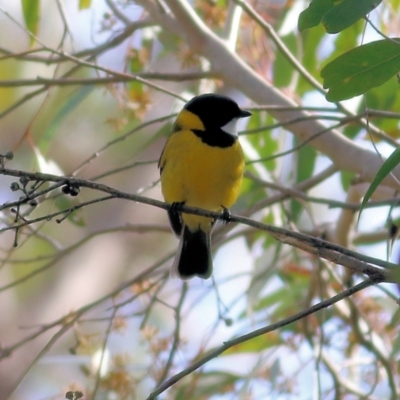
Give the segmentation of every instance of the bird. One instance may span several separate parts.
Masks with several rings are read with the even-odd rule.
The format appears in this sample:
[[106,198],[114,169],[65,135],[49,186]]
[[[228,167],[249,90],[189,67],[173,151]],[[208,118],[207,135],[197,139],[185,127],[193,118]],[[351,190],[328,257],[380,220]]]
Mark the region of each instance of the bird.
[[174,122],[171,134],[167,140],[160,157],[158,165],[161,178],[161,189],[165,202],[169,204],[168,216],[172,230],[180,239],[178,250],[171,268],[170,276],[186,280],[196,277],[207,279],[212,275],[213,267],[211,252],[211,232],[216,221],[212,218],[181,212],[181,206],[183,205],[215,212],[223,212],[229,217],[229,209],[236,201],[240,192],[245,163],[244,155],[238,139],[236,124],[239,119],[251,116],[249,111],[241,109],[235,101],[228,97],[212,93],[207,93],[196,96],[186,103]]

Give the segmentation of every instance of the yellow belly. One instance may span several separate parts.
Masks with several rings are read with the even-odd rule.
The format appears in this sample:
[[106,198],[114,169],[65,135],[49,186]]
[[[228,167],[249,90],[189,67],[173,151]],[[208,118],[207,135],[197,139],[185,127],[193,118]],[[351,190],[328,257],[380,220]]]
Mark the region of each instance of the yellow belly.
[[[190,131],[186,130],[172,134],[165,147],[160,163],[163,168],[161,178],[162,190],[166,203],[185,202],[186,205],[205,209],[212,211],[220,211],[224,207],[229,208],[235,203],[240,192],[242,178],[244,167],[244,156],[238,140],[231,147],[223,148],[210,146],[202,142],[200,138]],[[211,219],[187,214],[183,214],[183,219],[186,225],[192,230],[198,229],[207,230],[211,229]]]

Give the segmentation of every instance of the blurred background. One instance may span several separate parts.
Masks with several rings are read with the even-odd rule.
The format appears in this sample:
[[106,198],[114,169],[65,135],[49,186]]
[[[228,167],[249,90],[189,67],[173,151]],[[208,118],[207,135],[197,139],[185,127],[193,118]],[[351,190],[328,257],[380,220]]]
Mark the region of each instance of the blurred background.
[[[58,188],[39,195],[36,203],[9,207],[34,186],[36,193],[51,186],[1,173],[0,318],[0,399],[61,399],[70,396],[100,399],[145,399],[160,383],[231,339],[286,318],[336,294],[363,279],[330,262],[281,243],[264,232],[244,225],[218,225],[214,233],[214,275],[207,282],[196,278],[186,284],[167,277],[178,243],[169,227],[165,210],[120,198],[99,200],[107,194],[81,186],[78,196],[66,195]],[[242,107],[253,109],[253,117],[241,127],[241,141],[248,163],[242,196],[231,212],[260,221],[313,235],[380,259],[397,261],[396,239],[398,212],[391,204],[395,191],[381,187],[372,200],[387,201],[379,208],[365,209],[356,231],[357,210],[345,205],[359,204],[369,184],[357,181],[357,174],[337,169],[330,159],[308,144],[296,149],[301,141],[290,133],[290,122],[273,118],[266,110],[275,104],[258,105],[213,73],[210,62],[151,14],[154,7],[167,8],[164,2],[116,0],[0,0],[0,154],[13,153],[13,157],[2,158],[7,169],[76,177],[105,184],[121,192],[162,200],[157,162],[176,115],[186,101],[198,93],[219,92],[235,98]],[[397,398],[399,384],[398,291],[394,284],[381,284],[365,290],[328,309],[229,349],[158,396],[162,399],[326,399]],[[205,24],[223,38],[229,26],[236,29],[236,52],[253,70],[327,126],[342,122],[342,134],[365,149],[378,149],[383,156],[390,155],[398,139],[398,119],[379,116],[373,121],[386,135],[373,143],[361,121],[365,108],[398,112],[399,92],[395,78],[363,95],[342,103],[360,118],[346,124],[347,115],[308,83],[278,50],[256,20],[240,10],[234,1],[189,1]],[[358,43],[376,39],[377,33],[361,20],[335,36],[326,35],[322,25],[299,35],[296,19],[309,2],[276,0],[249,2],[314,78],[320,81],[320,67]],[[379,6],[369,18],[388,35],[397,34],[399,1]],[[141,77],[142,81],[129,78],[129,74]],[[70,208],[90,202],[74,211]]]

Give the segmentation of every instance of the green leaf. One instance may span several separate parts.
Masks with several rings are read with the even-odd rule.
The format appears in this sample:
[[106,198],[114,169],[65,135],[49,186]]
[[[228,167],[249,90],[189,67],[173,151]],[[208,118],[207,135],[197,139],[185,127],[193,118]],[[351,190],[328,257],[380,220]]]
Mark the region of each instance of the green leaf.
[[[322,81],[318,73],[320,69],[320,53],[318,49],[320,48],[322,40],[324,40],[326,35],[324,29],[320,26],[312,30],[308,30],[301,35],[303,52],[302,53],[301,64],[313,75],[316,80]],[[297,84],[295,91],[299,96],[303,96],[306,93],[315,90],[315,89],[309,82],[304,79],[298,79]]]
[[[391,356],[397,358],[399,357],[397,357],[400,352],[400,335],[396,335],[396,337],[393,342],[392,347]],[[391,318],[397,320],[398,323],[399,321],[399,314],[397,311],[394,316]]]
[[247,340],[243,342],[233,346],[226,351],[223,355],[232,355],[242,353],[258,353],[268,348],[274,347],[282,344],[282,340],[280,336],[277,332],[271,332],[264,335],[262,335],[250,340]]
[[[54,203],[58,210],[62,211],[74,209],[73,208],[80,203],[79,199],[75,197],[71,197],[67,195],[61,195],[55,199]],[[67,220],[79,227],[85,226],[85,220],[83,219],[82,208],[78,209],[68,213],[68,211],[63,215],[61,215],[57,218],[62,219],[65,215]]]
[[[297,170],[296,183],[306,180],[312,176],[314,169],[317,156],[317,152],[312,146],[306,145],[298,149],[297,156],[297,164],[295,167],[296,172]],[[295,199],[291,201],[291,216],[293,221],[297,221],[301,213],[304,208],[302,203]],[[295,142],[295,146],[301,143],[296,137]]]
[[[400,110],[400,92],[398,84],[393,84],[392,79],[380,86],[372,89],[366,94],[366,103],[370,109],[381,110]],[[398,118],[374,117],[374,124],[390,136],[395,139],[399,138],[400,132],[398,128]],[[359,111],[364,111],[365,104],[360,103]]]
[[367,203],[376,189],[380,184],[387,176],[400,162],[400,148],[397,148],[383,164],[377,173],[371,184],[368,189],[361,204],[360,210],[359,217],[360,218],[361,213]]
[[360,19],[364,17],[381,3],[382,0],[346,0],[341,2],[336,2],[335,7],[330,10],[323,18],[322,23],[328,33],[337,33],[352,25]]
[[213,397],[224,392],[232,390],[232,389],[237,381],[244,378],[242,376],[223,371],[212,370],[212,371],[191,374],[187,379],[181,381],[176,392],[173,397],[176,400],[197,399],[201,399]]
[[[18,267],[10,270],[13,278],[18,280],[26,278],[31,274],[43,267],[43,257],[54,257],[60,250],[49,241],[39,237],[31,236],[30,240],[24,241],[21,240],[21,245],[23,241],[23,245],[15,250],[22,253],[16,253],[22,255],[29,255],[32,259],[19,263]],[[16,299],[30,301],[32,300],[32,295],[38,291],[45,291],[47,286],[54,276],[54,269],[50,269],[48,274],[37,274],[34,279],[26,279],[25,284],[23,285],[15,285],[15,291]],[[32,263],[33,258],[38,260]]]
[[400,42],[395,41],[399,39],[384,39],[363,45],[351,50],[340,56],[325,66],[321,71],[321,75],[324,80],[324,88],[330,89],[326,97],[328,101],[334,102],[351,98],[364,93],[370,89],[380,85],[384,83],[400,71]]
[[91,0],[79,0],[79,10],[81,10],[86,9],[91,7]]
[[86,85],[88,86],[83,86],[69,95],[66,100],[59,109],[53,119],[52,119],[40,140],[39,145],[41,152],[45,153],[50,145],[51,142],[55,135],[59,132],[59,128],[61,124],[87,97],[96,87],[92,85]]
[[349,189],[355,177],[355,174],[352,172],[344,171],[340,171],[340,178],[342,186],[345,192],[347,192]]
[[365,27],[365,23],[355,23],[350,27],[343,31],[335,35],[334,44],[334,49],[330,56],[329,61],[333,61],[337,57],[359,46],[359,39]]
[[[346,125],[342,132],[345,136],[351,139],[353,139],[359,134],[362,129],[362,126],[355,123],[350,122],[348,125]],[[365,106],[365,103],[360,103],[364,106]]]
[[[268,113],[259,113],[254,113],[248,122],[246,130],[243,134],[247,132],[246,138],[253,147],[253,149],[257,151],[259,158],[267,161],[262,161],[264,166],[270,171],[274,171],[276,167],[276,159],[271,157],[275,154],[278,148],[278,140],[274,136],[272,130],[268,130],[262,129],[263,126],[267,126],[276,123]],[[260,131],[249,133],[252,129]]]
[[[294,72],[293,67],[288,61],[286,56],[280,51],[275,54],[276,59],[273,65],[274,73],[273,71],[274,81],[274,87],[285,87],[289,86],[292,80],[293,72]],[[288,49],[294,54],[297,48],[298,44],[296,35],[293,33],[282,38],[282,40],[285,44]]]
[[[23,15],[26,27],[33,35],[37,36],[39,24],[40,16],[40,0],[21,0]],[[30,46],[32,46],[35,40],[30,36]]]
[[[317,155],[317,151],[311,146],[307,145],[302,147],[302,148],[298,150],[297,165],[297,177],[296,181],[299,182],[303,181],[311,177],[313,173],[316,159]],[[296,143],[300,141],[296,139]]]
[[[273,306],[277,306],[283,302],[287,297],[287,288],[278,288],[278,289],[259,300],[258,304],[255,304],[252,308],[252,312],[265,311],[269,307]],[[247,317],[248,315],[247,309],[239,315],[239,320]]]
[[313,0],[307,9],[301,12],[299,17],[298,24],[298,29],[301,31],[314,27],[320,24],[324,16],[333,8],[334,8],[335,0]]
[[336,0],[314,0],[310,3],[309,7],[300,14],[298,22],[298,27],[300,31],[314,27],[322,23],[328,33],[337,33],[352,25],[365,16],[380,4],[382,0],[344,0],[340,1]]

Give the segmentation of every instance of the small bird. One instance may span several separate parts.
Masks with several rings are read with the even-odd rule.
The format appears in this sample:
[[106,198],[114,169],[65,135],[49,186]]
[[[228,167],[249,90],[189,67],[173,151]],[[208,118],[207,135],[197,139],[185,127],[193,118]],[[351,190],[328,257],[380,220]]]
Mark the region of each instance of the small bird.
[[165,201],[171,205],[168,215],[172,229],[176,235],[180,237],[180,244],[170,274],[185,280],[197,276],[205,280],[211,276],[213,268],[211,253],[211,233],[215,220],[211,218],[181,212],[180,206],[183,205],[200,208],[214,212],[227,211],[236,201],[240,192],[244,166],[244,155],[238,139],[236,124],[239,118],[249,117],[251,113],[240,108],[236,102],[227,97],[214,94],[202,94],[191,99],[179,113],[173,126],[173,130],[163,149],[158,166],[160,170],[162,191]]

